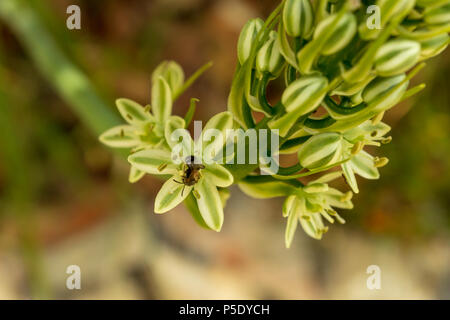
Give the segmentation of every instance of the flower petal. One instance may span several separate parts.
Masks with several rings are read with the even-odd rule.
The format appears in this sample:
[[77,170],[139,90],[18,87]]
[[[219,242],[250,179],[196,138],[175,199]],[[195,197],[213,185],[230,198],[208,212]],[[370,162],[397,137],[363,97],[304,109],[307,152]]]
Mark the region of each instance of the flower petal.
[[288,217],[289,214],[293,206],[295,199],[296,201],[296,197],[295,195],[291,195],[287,197],[283,204],[282,211],[283,217]]
[[359,190],[356,179],[353,169],[352,165],[351,165],[350,161],[348,161],[341,165],[341,166],[345,178],[349,186],[350,186],[354,193],[359,193]]
[[174,138],[179,135],[174,134],[175,131],[180,129],[184,130],[185,125],[185,121],[181,118],[176,116],[172,116],[165,124],[165,128],[164,132],[165,138],[167,142],[171,148],[175,147],[179,142],[175,139]]
[[[222,149],[226,141],[226,131],[233,128],[234,123],[232,114],[229,112],[222,112],[212,117],[206,124],[202,131],[201,138],[198,142],[202,144],[202,150],[209,150],[211,154],[214,154],[212,158],[214,158]],[[207,156],[211,157],[210,155]]]
[[299,219],[302,213],[304,205],[304,198],[299,198],[297,197],[293,200],[292,207],[289,214],[285,232],[285,242],[286,248],[290,248],[290,246],[292,242],[298,225]]
[[143,150],[132,154],[127,158],[131,165],[132,165],[138,169],[147,173],[158,175],[167,174],[173,174],[177,173],[177,166],[173,162],[171,157],[171,153],[168,151],[157,149],[151,149],[147,150]]
[[227,187],[233,184],[234,179],[232,175],[227,169],[222,166],[218,164],[211,164],[206,166],[204,170],[205,174],[209,177],[211,182],[215,185],[221,187]]
[[209,181],[208,177],[204,177],[193,187],[198,194],[197,203],[201,214],[205,222],[212,230],[216,231],[220,231],[223,223],[224,217],[222,203],[219,193],[216,186],[210,181]]
[[239,188],[246,194],[251,197],[258,199],[266,199],[278,197],[283,197],[288,195],[295,191],[294,187],[284,182],[275,180],[269,176],[267,176],[267,180],[259,181],[254,180],[250,177],[244,179],[239,182]]
[[171,115],[173,102],[172,97],[172,93],[170,88],[167,82],[164,78],[160,77],[153,83],[152,90],[152,107],[153,113],[156,119],[160,123],[164,123],[169,117]]
[[132,124],[144,122],[153,119],[149,112],[146,112],[144,107],[138,103],[132,100],[124,98],[116,99],[116,105],[119,111],[122,116],[128,123]]
[[137,135],[136,136],[135,130],[132,126],[128,125],[121,125],[112,128],[104,132],[99,138],[102,143],[110,147],[119,148],[132,148],[138,146],[141,142]]
[[155,213],[161,214],[171,210],[184,200],[190,193],[193,187],[185,185],[175,181],[177,179],[174,177],[166,181],[158,193],[155,200],[155,205],[154,209]]
[[374,161],[372,156],[364,151],[362,151],[359,153],[350,160],[350,162],[354,172],[364,178],[372,180],[374,179],[378,179],[380,175],[378,169],[374,165]]
[[145,174],[145,172],[138,169],[132,166],[131,165],[129,176],[129,181],[130,183],[134,183],[140,180]]
[[345,209],[351,209],[353,208],[353,204],[351,200],[343,200],[345,195],[345,194],[338,190],[334,188],[328,188],[330,189],[326,192],[322,193],[322,195],[325,199],[327,201],[328,205],[338,208]]

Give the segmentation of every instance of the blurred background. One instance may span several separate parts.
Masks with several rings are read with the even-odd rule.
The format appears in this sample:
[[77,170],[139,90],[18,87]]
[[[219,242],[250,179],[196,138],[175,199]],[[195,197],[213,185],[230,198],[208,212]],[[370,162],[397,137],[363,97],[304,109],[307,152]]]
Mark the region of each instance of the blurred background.
[[[98,133],[119,120],[114,104],[116,97],[127,97],[146,105],[150,100],[150,74],[157,64],[166,59],[177,60],[189,75],[210,59],[215,64],[176,104],[174,113],[184,115],[192,96],[200,99],[195,119],[205,120],[226,108],[226,100],[236,62],[236,44],[240,29],[250,17],[267,17],[278,1],[272,0],[2,0],[0,10],[0,299],[36,298],[87,299],[411,299],[450,299],[450,92],[448,82],[450,71],[450,49],[433,59],[414,81],[428,84],[423,92],[390,111],[384,120],[392,126],[393,143],[376,150],[391,159],[378,181],[360,181],[362,192],[354,198],[355,210],[342,213],[348,224],[332,226],[322,241],[312,240],[299,229],[290,250],[284,248],[285,221],[281,215],[281,200],[252,200],[233,187],[225,212],[225,222],[221,234],[200,229],[182,205],[166,215],[153,215],[153,200],[162,182],[149,176],[134,185],[128,184],[128,166],[122,157],[97,142]],[[66,267],[77,264],[81,269],[81,290],[67,290],[66,285]],[[68,30],[66,9],[72,3],[81,7],[81,30]],[[377,264],[381,270],[381,290],[368,290],[366,268]],[[280,95],[275,86],[273,95]],[[341,180],[339,187],[346,188]]]

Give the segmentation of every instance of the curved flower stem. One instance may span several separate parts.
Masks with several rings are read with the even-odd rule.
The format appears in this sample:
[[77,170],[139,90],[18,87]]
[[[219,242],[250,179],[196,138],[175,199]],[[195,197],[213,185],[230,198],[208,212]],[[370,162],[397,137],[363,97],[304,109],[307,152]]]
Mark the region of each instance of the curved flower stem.
[[319,169],[312,170],[307,172],[294,175],[287,176],[279,175],[273,175],[273,177],[279,180],[291,180],[300,178],[315,174],[326,171],[337,166],[342,164],[350,160],[351,160],[352,156],[348,158],[330,165]]

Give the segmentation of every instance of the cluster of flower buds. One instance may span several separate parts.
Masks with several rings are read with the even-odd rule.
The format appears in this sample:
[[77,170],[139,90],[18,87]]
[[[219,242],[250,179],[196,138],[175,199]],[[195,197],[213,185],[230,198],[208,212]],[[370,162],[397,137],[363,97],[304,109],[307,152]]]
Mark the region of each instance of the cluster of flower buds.
[[[369,155],[365,146],[380,146],[391,141],[391,137],[385,137],[391,128],[382,121],[384,113],[400,102],[423,89],[424,83],[409,89],[409,82],[424,65],[423,61],[440,54],[449,44],[450,18],[450,0],[379,0],[375,1],[341,0],[283,0],[266,20],[254,19],[245,24],[239,38],[237,49],[238,64],[228,100],[228,112],[219,113],[210,119],[194,142],[186,130],[194,115],[197,99],[191,99],[191,105],[184,118],[172,114],[173,103],[210,65],[204,66],[186,81],[182,68],[174,62],[164,62],[153,72],[151,105],[145,107],[128,99],[117,99],[117,108],[127,123],[110,129],[99,138],[107,146],[129,149],[130,182],[136,182],[146,173],[167,179],[155,200],[155,213],[164,213],[184,202],[196,221],[203,227],[217,231],[221,229],[224,219],[223,209],[229,194],[227,187],[235,183],[247,194],[256,198],[284,197],[283,215],[287,220],[285,243],[289,248],[299,223],[309,236],[319,240],[328,229],[324,222],[345,221],[333,208],[352,209],[352,194],[359,192],[356,175],[368,179],[379,179],[379,169],[388,163],[388,158]],[[260,156],[256,163],[240,162],[234,151],[244,145],[247,160],[251,151],[261,152],[261,134],[271,129],[280,142],[272,144],[273,134],[267,156]],[[278,162],[279,154],[297,154],[298,163],[290,167],[279,167],[275,173],[266,163]],[[272,104],[267,98],[267,89],[271,81],[279,81],[285,88],[278,102]],[[257,131],[257,146],[247,142],[244,134],[229,140],[226,131],[237,128],[242,134],[246,128]],[[331,187],[329,183],[343,176],[352,190],[343,192]],[[302,177],[324,173],[307,184],[300,181]],[[234,152],[222,155],[231,144]],[[210,129],[222,138],[209,135]],[[174,135],[182,140],[173,140]]]
[[[440,54],[449,44],[450,18],[450,0],[384,0],[370,1],[324,0],[283,0],[266,21],[255,19],[248,22],[241,32],[238,48],[239,65],[235,75],[228,102],[229,109],[243,128],[267,128],[279,131],[281,149],[272,153],[298,153],[298,164],[289,168],[282,168],[270,178],[252,174],[239,181],[239,185],[245,193],[258,198],[287,197],[283,213],[288,219],[286,231],[286,246],[290,245],[298,220],[308,235],[319,240],[326,229],[321,218],[332,221],[333,214],[338,221],[342,221],[331,207],[351,208],[351,192],[344,194],[328,186],[329,174],[305,186],[298,178],[331,170],[333,179],[343,175],[353,192],[359,192],[355,174],[367,179],[379,179],[379,168],[387,164],[388,158],[372,156],[364,150],[365,146],[380,146],[391,141],[391,137],[385,137],[391,128],[382,122],[383,114],[400,102],[423,89],[424,83],[409,89],[409,82],[424,65],[423,61]],[[269,81],[277,81],[286,85],[278,103],[270,103],[265,96]],[[257,124],[255,120],[254,112],[263,112],[264,118]]]

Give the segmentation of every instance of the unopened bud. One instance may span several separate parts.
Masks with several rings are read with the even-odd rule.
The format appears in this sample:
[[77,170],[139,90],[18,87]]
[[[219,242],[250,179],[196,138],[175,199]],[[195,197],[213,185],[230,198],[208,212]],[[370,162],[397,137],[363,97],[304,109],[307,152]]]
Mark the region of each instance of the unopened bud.
[[256,60],[256,64],[257,70],[263,73],[267,72],[275,76],[281,73],[282,69],[284,65],[284,59],[280,51],[279,45],[277,40],[277,36],[276,32],[272,31],[269,39],[262,47],[259,51]]
[[313,9],[309,0],[286,0],[283,11],[283,21],[285,29],[287,34],[293,37],[299,37],[301,36],[305,38],[311,33],[313,26],[314,18],[314,14]]
[[328,185],[324,183],[315,183],[307,185],[303,189],[303,191],[307,193],[320,193],[328,191]]
[[450,22],[450,3],[448,3],[444,5],[439,7],[431,8],[430,10],[426,10],[424,16],[424,20],[427,24],[436,25],[441,24],[445,24]]
[[263,20],[256,18],[258,19],[253,19],[247,22],[243,28],[240,35],[238,42],[238,46],[237,50],[238,54],[238,58],[241,65],[243,65],[250,55],[250,53],[254,45],[256,37],[258,33],[262,28],[264,24]]
[[364,90],[362,94],[363,99],[365,103],[370,103],[376,99],[381,96],[388,95],[391,90],[397,85],[404,80],[406,76],[403,74],[395,76],[386,78],[383,77],[379,77],[370,82]]
[[328,40],[322,48],[320,53],[323,55],[331,55],[339,51],[348,45],[354,36],[357,30],[357,23],[356,19],[354,15],[350,13],[346,13],[339,21],[337,25],[333,30],[329,30],[329,27],[333,22],[335,18],[335,14],[331,15],[320,22],[316,29],[314,33],[314,39],[322,37],[328,37]]
[[378,49],[375,59],[375,68],[378,74],[384,77],[392,76],[400,74],[406,71],[415,65],[419,59],[421,46],[418,42],[404,39],[396,39],[387,42]]
[[449,35],[446,33],[444,33],[439,35],[423,41],[421,43],[421,49],[420,58],[423,59],[428,59],[433,57],[441,53],[442,51],[446,49],[449,43],[450,39]]
[[[185,77],[184,72],[180,65],[173,61],[164,61],[156,68],[152,75],[152,80],[155,84],[160,77],[164,78],[169,86],[173,95],[177,91],[183,86]],[[151,109],[149,108],[145,111],[147,112]]]
[[321,167],[324,167],[337,161],[337,160],[341,155],[342,139],[342,135],[335,133],[322,133],[312,137],[301,146],[298,152],[298,156],[299,162],[304,168],[313,169]]
[[311,111],[318,106],[324,97],[325,93],[319,96],[316,94],[325,89],[328,84],[327,78],[319,75],[313,75],[311,76],[305,76],[295,81],[287,87],[282,96],[282,102],[287,112],[298,111],[301,115]]

